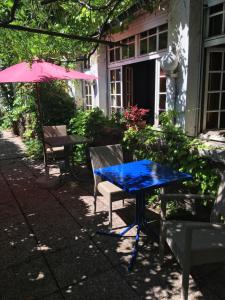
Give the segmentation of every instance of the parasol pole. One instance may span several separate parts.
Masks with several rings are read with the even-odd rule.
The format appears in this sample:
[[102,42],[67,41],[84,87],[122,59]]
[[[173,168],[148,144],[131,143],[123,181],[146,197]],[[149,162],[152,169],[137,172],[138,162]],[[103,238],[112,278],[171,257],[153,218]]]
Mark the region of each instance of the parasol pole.
[[41,108],[40,99],[40,92],[38,83],[36,81],[35,85],[36,89],[37,101],[36,100],[38,115],[40,131],[40,135],[43,148],[44,159],[45,171],[46,175],[48,175],[47,160],[46,150],[45,145],[44,139],[43,126],[43,120]]

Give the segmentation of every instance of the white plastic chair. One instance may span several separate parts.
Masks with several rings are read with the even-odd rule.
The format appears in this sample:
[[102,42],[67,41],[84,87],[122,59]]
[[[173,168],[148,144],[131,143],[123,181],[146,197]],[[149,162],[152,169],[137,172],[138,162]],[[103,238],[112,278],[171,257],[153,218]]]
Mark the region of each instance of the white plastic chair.
[[112,201],[123,200],[123,206],[124,204],[124,199],[127,195],[123,191],[122,189],[108,181],[102,181],[101,178],[94,173],[96,169],[123,163],[123,156],[122,147],[119,143],[115,145],[111,145],[94,147],[90,147],[90,155],[93,173],[94,179],[94,213],[96,213],[96,209],[97,193],[98,192],[105,198],[108,203],[109,207],[109,227],[112,228]]
[[188,300],[189,276],[191,266],[204,264],[206,263],[225,262],[225,223],[224,225],[225,217],[225,173],[223,173],[214,206],[211,213],[210,223],[204,222],[182,221],[166,221],[166,206],[169,201],[192,199],[201,200],[208,199],[212,199],[212,196],[206,195],[178,194],[162,194],[159,196],[161,201],[161,222],[160,245],[160,261],[163,262],[164,250],[165,241],[166,242],[174,254],[182,269],[182,282],[181,299]]

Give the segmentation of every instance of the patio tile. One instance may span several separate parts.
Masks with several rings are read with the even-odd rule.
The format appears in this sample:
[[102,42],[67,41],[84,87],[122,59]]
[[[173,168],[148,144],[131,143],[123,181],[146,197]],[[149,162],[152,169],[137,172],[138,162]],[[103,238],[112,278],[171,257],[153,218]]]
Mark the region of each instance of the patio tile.
[[64,298],[61,294],[60,292],[57,293],[49,294],[45,296],[40,297],[42,298],[37,298],[37,300],[64,300]]
[[0,241],[5,240],[10,241],[10,239],[23,238],[27,236],[31,233],[22,215],[22,214],[12,218],[8,218],[3,220],[1,224],[0,222]]
[[[98,247],[106,256],[114,267],[120,266],[122,265],[127,271],[127,268],[130,262],[133,248],[135,242],[133,237],[116,237],[101,235],[96,235],[93,240],[94,242]],[[140,248],[140,250],[138,253],[138,258],[142,259],[143,261],[144,257]],[[140,245],[142,242],[143,237],[140,237]]]
[[22,232],[20,235],[11,237],[7,240],[1,241],[0,253],[1,261],[1,269],[5,269],[13,265],[18,264],[24,261],[28,261],[39,256],[39,252],[37,250],[37,245],[31,233],[25,231],[23,235]]
[[24,263],[6,270],[0,273],[0,292],[2,299],[13,300],[38,299],[36,298],[42,299],[42,296],[45,295],[56,292],[58,289],[55,282],[52,278],[50,273],[44,262],[43,258],[39,258],[28,263]]
[[78,241],[87,239],[87,237],[86,233],[81,230],[80,227],[73,226],[75,225],[69,226],[70,228],[66,224],[64,225],[60,225],[45,227],[40,231],[40,228],[39,230],[35,230],[35,236],[37,237],[38,241],[38,248],[42,250],[40,251],[44,251],[49,252],[47,251],[53,252],[67,247],[74,246],[77,242]]
[[173,266],[169,265],[165,268],[161,269],[159,262],[155,258],[154,252],[153,254],[152,252],[151,259],[144,257],[138,256],[137,261],[133,268],[132,272],[128,273],[127,271],[120,268],[121,273],[128,283],[131,286],[135,289],[142,299],[173,299],[177,294],[180,298],[180,292],[179,288],[180,280],[180,275],[176,268],[177,267],[173,268]]
[[75,300],[77,299],[82,300],[104,299],[119,300],[124,300],[128,299],[131,300],[135,300],[140,299],[135,293],[118,274],[118,273],[113,270],[111,270],[96,276],[88,280],[85,280],[75,285],[71,285],[67,287],[64,291],[64,295],[66,300],[72,299]]
[[17,216],[20,216],[21,214],[21,213],[18,207],[13,203],[9,203],[11,202],[8,203],[0,204],[1,211],[0,218],[0,223],[4,223],[6,219],[12,219]]
[[90,241],[79,240],[73,245],[69,248],[58,251],[54,253],[46,253],[46,258],[50,267],[56,278],[59,284],[62,288],[70,284],[73,284],[85,279],[85,280],[92,276],[102,273],[102,272],[111,268],[111,266],[107,260],[102,253],[98,250],[94,244]]
[[199,289],[204,296],[210,299],[224,299],[225,291],[225,264],[221,263],[217,263],[215,264],[208,264],[200,266],[194,267],[192,270],[192,275],[194,280],[197,284]]
[[46,208],[44,205],[41,209],[30,211],[32,212],[27,212],[26,215],[30,224],[35,228],[39,228],[46,227],[49,225],[62,224],[66,224],[71,222],[75,223],[72,218],[69,214],[64,208],[56,206],[56,207],[47,205]]

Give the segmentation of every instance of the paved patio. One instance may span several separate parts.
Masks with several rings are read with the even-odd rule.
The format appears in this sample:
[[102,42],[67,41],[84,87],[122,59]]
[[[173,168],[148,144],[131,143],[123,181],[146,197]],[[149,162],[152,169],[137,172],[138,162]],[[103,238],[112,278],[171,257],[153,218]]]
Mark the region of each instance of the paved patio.
[[[43,170],[43,164],[29,161],[23,155],[24,148],[19,138],[5,132],[0,139],[0,235],[1,244],[0,295],[2,300],[15,299],[29,300],[34,299],[50,300],[71,299],[180,299],[180,268],[169,253],[166,257],[164,266],[160,267],[158,259],[158,221],[149,224],[149,231],[142,234],[141,245],[137,261],[132,272],[126,271],[133,243],[132,233],[121,239],[95,235],[96,229],[107,228],[107,218],[106,207],[102,198],[99,198],[96,215],[93,214],[92,179],[89,172],[85,169],[81,169],[79,174],[80,182],[68,181],[59,188],[52,190],[43,189],[35,182]],[[190,299],[210,299],[214,300],[225,299],[225,265],[212,265],[193,269],[190,286]],[[134,210],[132,203],[127,201],[124,209],[120,202],[115,202],[113,207],[118,208],[113,215],[113,221],[114,227],[119,228],[132,221]]]

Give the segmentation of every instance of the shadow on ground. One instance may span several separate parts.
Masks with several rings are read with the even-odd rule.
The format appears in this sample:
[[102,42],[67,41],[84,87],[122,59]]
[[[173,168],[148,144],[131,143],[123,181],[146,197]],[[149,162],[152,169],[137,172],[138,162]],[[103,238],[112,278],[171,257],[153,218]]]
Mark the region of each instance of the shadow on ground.
[[[0,160],[0,233],[1,249],[0,293],[3,299],[99,299],[180,299],[180,268],[169,252],[166,254],[164,266],[160,267],[158,256],[158,221],[149,224],[146,230],[142,233],[137,261],[131,273],[126,270],[131,256],[131,252],[134,242],[135,230],[130,231],[126,237],[118,238],[95,234],[97,230],[107,230],[108,221],[107,206],[102,197],[98,197],[97,214],[93,214],[92,179],[90,173],[85,169],[79,170],[79,181],[71,181],[68,177],[59,188],[50,190],[41,188],[35,181],[43,171],[43,164],[36,162],[32,162],[25,159]],[[224,264],[194,268],[190,280],[190,299],[224,299],[225,291],[225,271]],[[121,201],[114,202],[113,223],[116,231],[133,221],[135,209],[132,200],[128,200],[123,208]],[[152,218],[152,213],[148,216]]]

